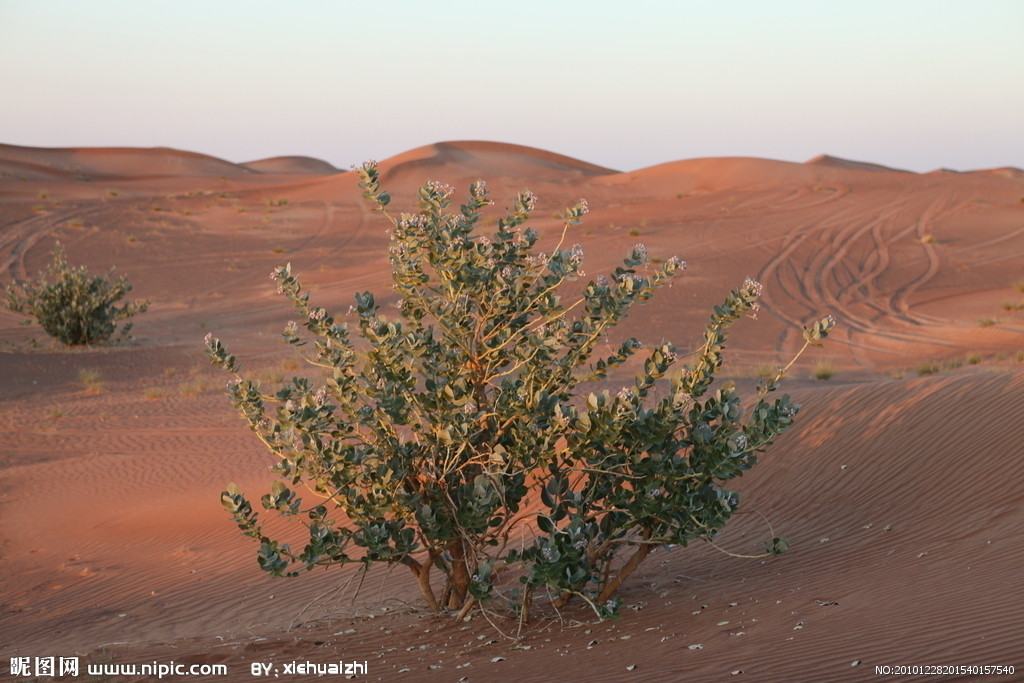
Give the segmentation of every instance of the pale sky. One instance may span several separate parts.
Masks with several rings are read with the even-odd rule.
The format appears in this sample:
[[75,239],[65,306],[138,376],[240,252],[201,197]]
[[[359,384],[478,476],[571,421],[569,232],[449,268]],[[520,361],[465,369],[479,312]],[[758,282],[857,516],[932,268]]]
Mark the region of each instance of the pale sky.
[[962,170],[1024,164],[1024,2],[1017,0],[698,1],[682,0],[376,0],[0,0],[0,143],[36,146],[164,146],[200,152],[239,162],[281,155],[312,155],[344,168],[443,140],[483,139],[535,146],[623,170],[694,157],[746,155],[802,162],[822,152],[921,172],[946,167]]

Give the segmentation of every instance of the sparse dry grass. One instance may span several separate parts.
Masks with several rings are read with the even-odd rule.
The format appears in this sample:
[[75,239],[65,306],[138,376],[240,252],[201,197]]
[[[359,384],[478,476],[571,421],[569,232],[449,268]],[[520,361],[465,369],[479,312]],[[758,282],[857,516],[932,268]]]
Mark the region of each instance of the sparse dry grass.
[[103,392],[103,384],[101,380],[100,374],[97,370],[83,368],[78,371],[78,381],[83,387],[88,394],[98,394]]
[[836,369],[833,361],[826,359],[822,359],[815,362],[813,373],[814,378],[820,380],[829,380],[835,375]]
[[195,376],[192,380],[179,384],[179,393],[183,396],[194,396],[206,392],[209,388],[209,382],[207,378],[203,376]]

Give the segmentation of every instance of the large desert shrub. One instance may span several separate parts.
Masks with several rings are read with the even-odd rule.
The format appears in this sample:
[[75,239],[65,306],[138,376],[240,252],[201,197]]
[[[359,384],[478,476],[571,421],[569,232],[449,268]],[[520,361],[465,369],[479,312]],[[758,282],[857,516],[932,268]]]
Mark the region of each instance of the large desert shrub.
[[[53,249],[53,261],[36,281],[14,283],[6,288],[6,306],[12,311],[33,317],[50,336],[69,346],[94,344],[110,340],[113,336],[118,322],[148,310],[149,301],[138,300],[116,305],[132,288],[123,275],[112,281],[116,269],[111,269],[106,277],[89,275],[85,266],[69,267],[66,261],[62,247],[58,242]],[[118,339],[126,338],[132,325],[130,322],[123,324]]]
[[[753,405],[745,410],[731,382],[712,388],[730,325],[755,308],[761,286],[749,279],[715,307],[699,348],[687,355],[668,343],[647,348],[634,337],[611,349],[605,336],[628,312],[682,272],[685,264],[673,257],[654,269],[639,244],[612,273],[586,281],[578,294],[569,283],[581,279],[582,248],[536,249],[537,232],[525,226],[536,200],[524,192],[491,235],[478,230],[481,210],[491,202],[482,181],[471,185],[467,203],[450,212],[450,188],[431,182],[419,190],[419,212],[395,218],[386,211],[391,197],[380,189],[374,163],[360,169],[364,195],[392,222],[390,254],[398,316],[383,315],[371,292],[357,293],[350,312],[338,318],[313,304],[288,265],[272,274],[302,319],[287,326],[283,335],[318,371],[320,382],[297,376],[271,396],[240,374],[238,360],[214,337],[206,337],[210,360],[234,374],[229,394],[246,422],[275,456],[277,479],[260,506],[304,524],[300,549],[269,536],[251,502],[232,484],[221,500],[243,532],[259,542],[258,562],[271,575],[291,575],[323,565],[388,563],[409,567],[430,609],[468,611],[476,602],[509,601],[524,619],[532,599],[548,595],[557,607],[578,595],[604,617],[616,611],[618,586],[656,546],[713,538],[737,509],[740,497],[723,485],[752,466],[777,435],[791,425],[798,408],[787,396],[771,399],[779,377],[765,378]],[[583,393],[580,389],[641,351],[646,357],[634,382],[615,393]],[[829,317],[804,331],[808,345],[826,337],[834,322]],[[565,212],[562,236],[586,213],[583,202]],[[780,551],[786,543],[777,537],[767,543],[767,552]],[[444,577],[443,586],[430,581],[435,567]]]

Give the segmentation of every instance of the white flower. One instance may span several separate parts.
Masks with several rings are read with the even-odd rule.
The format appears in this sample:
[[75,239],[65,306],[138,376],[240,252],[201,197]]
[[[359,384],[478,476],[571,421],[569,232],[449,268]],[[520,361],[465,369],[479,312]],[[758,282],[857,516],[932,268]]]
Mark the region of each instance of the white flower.
[[399,227],[404,229],[415,228],[422,228],[426,226],[428,220],[421,214],[403,214],[399,222]]
[[524,208],[527,212],[531,211],[535,208],[538,198],[533,192],[526,190],[520,194],[520,200]]
[[667,264],[670,270],[673,271],[681,269],[686,269],[687,265],[685,261],[678,257],[674,256],[667,260]]
[[753,279],[748,277],[744,282],[743,288],[749,290],[756,296],[760,296],[762,292],[763,287],[760,283]]
[[441,195],[446,198],[451,195],[453,191],[453,187],[440,181],[428,180],[426,184],[427,187],[434,192]]

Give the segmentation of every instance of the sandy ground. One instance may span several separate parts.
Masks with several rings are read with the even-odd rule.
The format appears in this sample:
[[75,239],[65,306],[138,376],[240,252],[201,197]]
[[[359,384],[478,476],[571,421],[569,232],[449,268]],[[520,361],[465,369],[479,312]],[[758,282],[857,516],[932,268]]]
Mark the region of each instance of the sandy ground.
[[[766,287],[760,319],[741,321],[728,351],[725,374],[742,384],[789,357],[801,344],[800,326],[831,312],[841,323],[826,347],[809,354],[791,371],[785,388],[805,407],[796,425],[739,485],[746,510],[720,538],[735,553],[757,552],[765,535],[764,517],[793,544],[791,552],[766,561],[731,557],[705,545],[655,552],[621,592],[626,604],[618,621],[598,623],[582,607],[531,625],[512,642],[479,614],[465,623],[425,614],[406,571],[373,571],[356,596],[348,570],[321,571],[295,580],[271,580],[256,568],[254,546],[237,532],[219,505],[219,493],[231,480],[254,492],[268,486],[270,457],[237,417],[223,392],[225,377],[206,363],[201,338],[213,331],[260,377],[271,382],[294,373],[295,360],[278,335],[292,311],[267,277],[274,266],[290,261],[320,304],[344,312],[356,291],[371,290],[388,306],[387,224],[363,205],[354,177],[316,159],[289,157],[239,164],[170,149],[34,149],[0,145],[0,284],[33,276],[46,265],[55,240],[95,274],[115,265],[153,305],[136,322],[132,344],[77,350],[60,349],[19,316],[0,310],[0,679],[7,675],[9,657],[79,656],[83,663],[225,663],[231,680],[251,680],[250,663],[367,661],[368,681],[684,680],[835,681],[872,679],[879,665],[1012,665],[1024,676],[1024,487],[1024,173],[1016,169],[917,174],[824,156],[799,164],[744,158],[684,160],[624,173],[532,148],[460,141],[423,147],[382,162],[383,182],[401,207],[426,178],[452,183],[462,195],[470,181],[485,178],[500,208],[526,187],[540,195],[537,228],[552,241],[556,211],[585,196],[592,211],[569,238],[584,247],[587,274],[606,272],[638,241],[656,257],[680,256],[690,264],[686,276],[632,316],[629,329],[647,341],[696,346],[711,306],[749,275]],[[909,676],[902,679],[953,680],[958,676]]]

